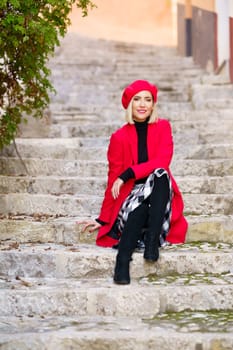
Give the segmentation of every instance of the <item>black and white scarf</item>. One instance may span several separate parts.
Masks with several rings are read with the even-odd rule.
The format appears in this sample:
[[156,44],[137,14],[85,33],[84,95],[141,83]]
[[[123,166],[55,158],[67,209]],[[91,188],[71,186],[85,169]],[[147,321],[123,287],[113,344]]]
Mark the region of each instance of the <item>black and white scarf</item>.
[[153,189],[155,177],[160,177],[166,174],[168,180],[170,193],[166,208],[162,227],[160,237],[160,245],[163,246],[166,244],[166,237],[168,233],[170,227],[171,215],[172,188],[171,180],[166,170],[162,168],[154,169],[154,172],[149,175],[145,183],[137,184],[134,186],[131,192],[125,200],[119,212],[118,217],[118,230],[122,233],[125,224],[128,218],[129,213],[135,209],[145,200],[149,197]]

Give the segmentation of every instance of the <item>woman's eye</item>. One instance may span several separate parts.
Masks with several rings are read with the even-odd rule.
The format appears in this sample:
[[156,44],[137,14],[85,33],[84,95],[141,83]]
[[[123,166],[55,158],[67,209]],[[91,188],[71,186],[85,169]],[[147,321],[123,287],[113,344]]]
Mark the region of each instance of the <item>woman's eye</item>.
[[[133,101],[140,101],[143,100],[139,97],[135,97],[134,96]],[[153,100],[150,98],[148,98],[147,100],[147,98],[142,101],[146,102],[150,102],[149,103]]]

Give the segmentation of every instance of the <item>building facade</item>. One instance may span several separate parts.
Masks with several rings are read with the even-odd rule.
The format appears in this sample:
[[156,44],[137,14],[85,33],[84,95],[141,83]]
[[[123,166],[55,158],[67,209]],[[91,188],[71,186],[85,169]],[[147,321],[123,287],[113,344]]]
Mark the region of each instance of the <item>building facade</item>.
[[150,44],[162,46],[177,46],[177,39],[176,0],[102,0],[93,0],[97,7],[88,13],[88,16],[83,18],[80,10],[75,5],[71,14],[72,26],[68,29],[88,36],[107,39],[142,43],[143,44]]
[[228,71],[231,82],[233,82],[233,0],[178,0],[177,8],[178,30],[178,50],[181,55],[186,56],[193,56],[194,61],[209,71],[220,71],[224,66]]

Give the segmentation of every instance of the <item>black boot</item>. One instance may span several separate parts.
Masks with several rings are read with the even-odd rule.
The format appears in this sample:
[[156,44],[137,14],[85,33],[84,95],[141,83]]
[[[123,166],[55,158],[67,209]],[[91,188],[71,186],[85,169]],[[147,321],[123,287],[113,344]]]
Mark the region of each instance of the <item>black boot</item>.
[[118,284],[130,284],[130,278],[129,267],[132,255],[135,248],[138,240],[141,236],[142,229],[145,225],[148,215],[148,205],[143,203],[137,207],[134,211],[129,214],[127,222],[125,224],[120,241],[118,249],[118,253],[116,259],[116,263],[114,273],[114,282]]
[[120,260],[119,256],[117,255],[115,268],[114,275],[114,282],[117,284],[129,284],[130,282],[129,265],[130,261],[128,260],[122,261],[124,260]]
[[145,242],[144,259],[147,260],[149,262],[154,262],[158,260],[159,258],[159,238],[157,234],[156,236],[156,233],[149,231],[148,231],[145,236]]
[[144,259],[150,262],[156,262],[159,258],[159,240],[163,223],[166,206],[169,199],[169,185],[168,180],[166,175],[159,178],[155,178],[154,186],[151,194],[149,198],[149,210],[148,225],[148,229],[145,235],[145,242]]

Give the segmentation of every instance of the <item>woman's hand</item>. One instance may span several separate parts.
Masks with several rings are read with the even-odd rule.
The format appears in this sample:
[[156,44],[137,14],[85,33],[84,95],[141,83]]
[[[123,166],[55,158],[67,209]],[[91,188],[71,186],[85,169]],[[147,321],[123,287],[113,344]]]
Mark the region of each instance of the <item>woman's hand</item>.
[[118,178],[117,178],[113,184],[111,191],[113,198],[115,199],[119,196],[120,190],[120,189],[124,183],[122,179]]
[[102,225],[94,220],[90,219],[91,220],[86,220],[78,222],[75,223],[79,225],[85,225],[82,228],[81,232],[83,233],[85,230],[89,228],[89,232],[93,232],[101,227]]

